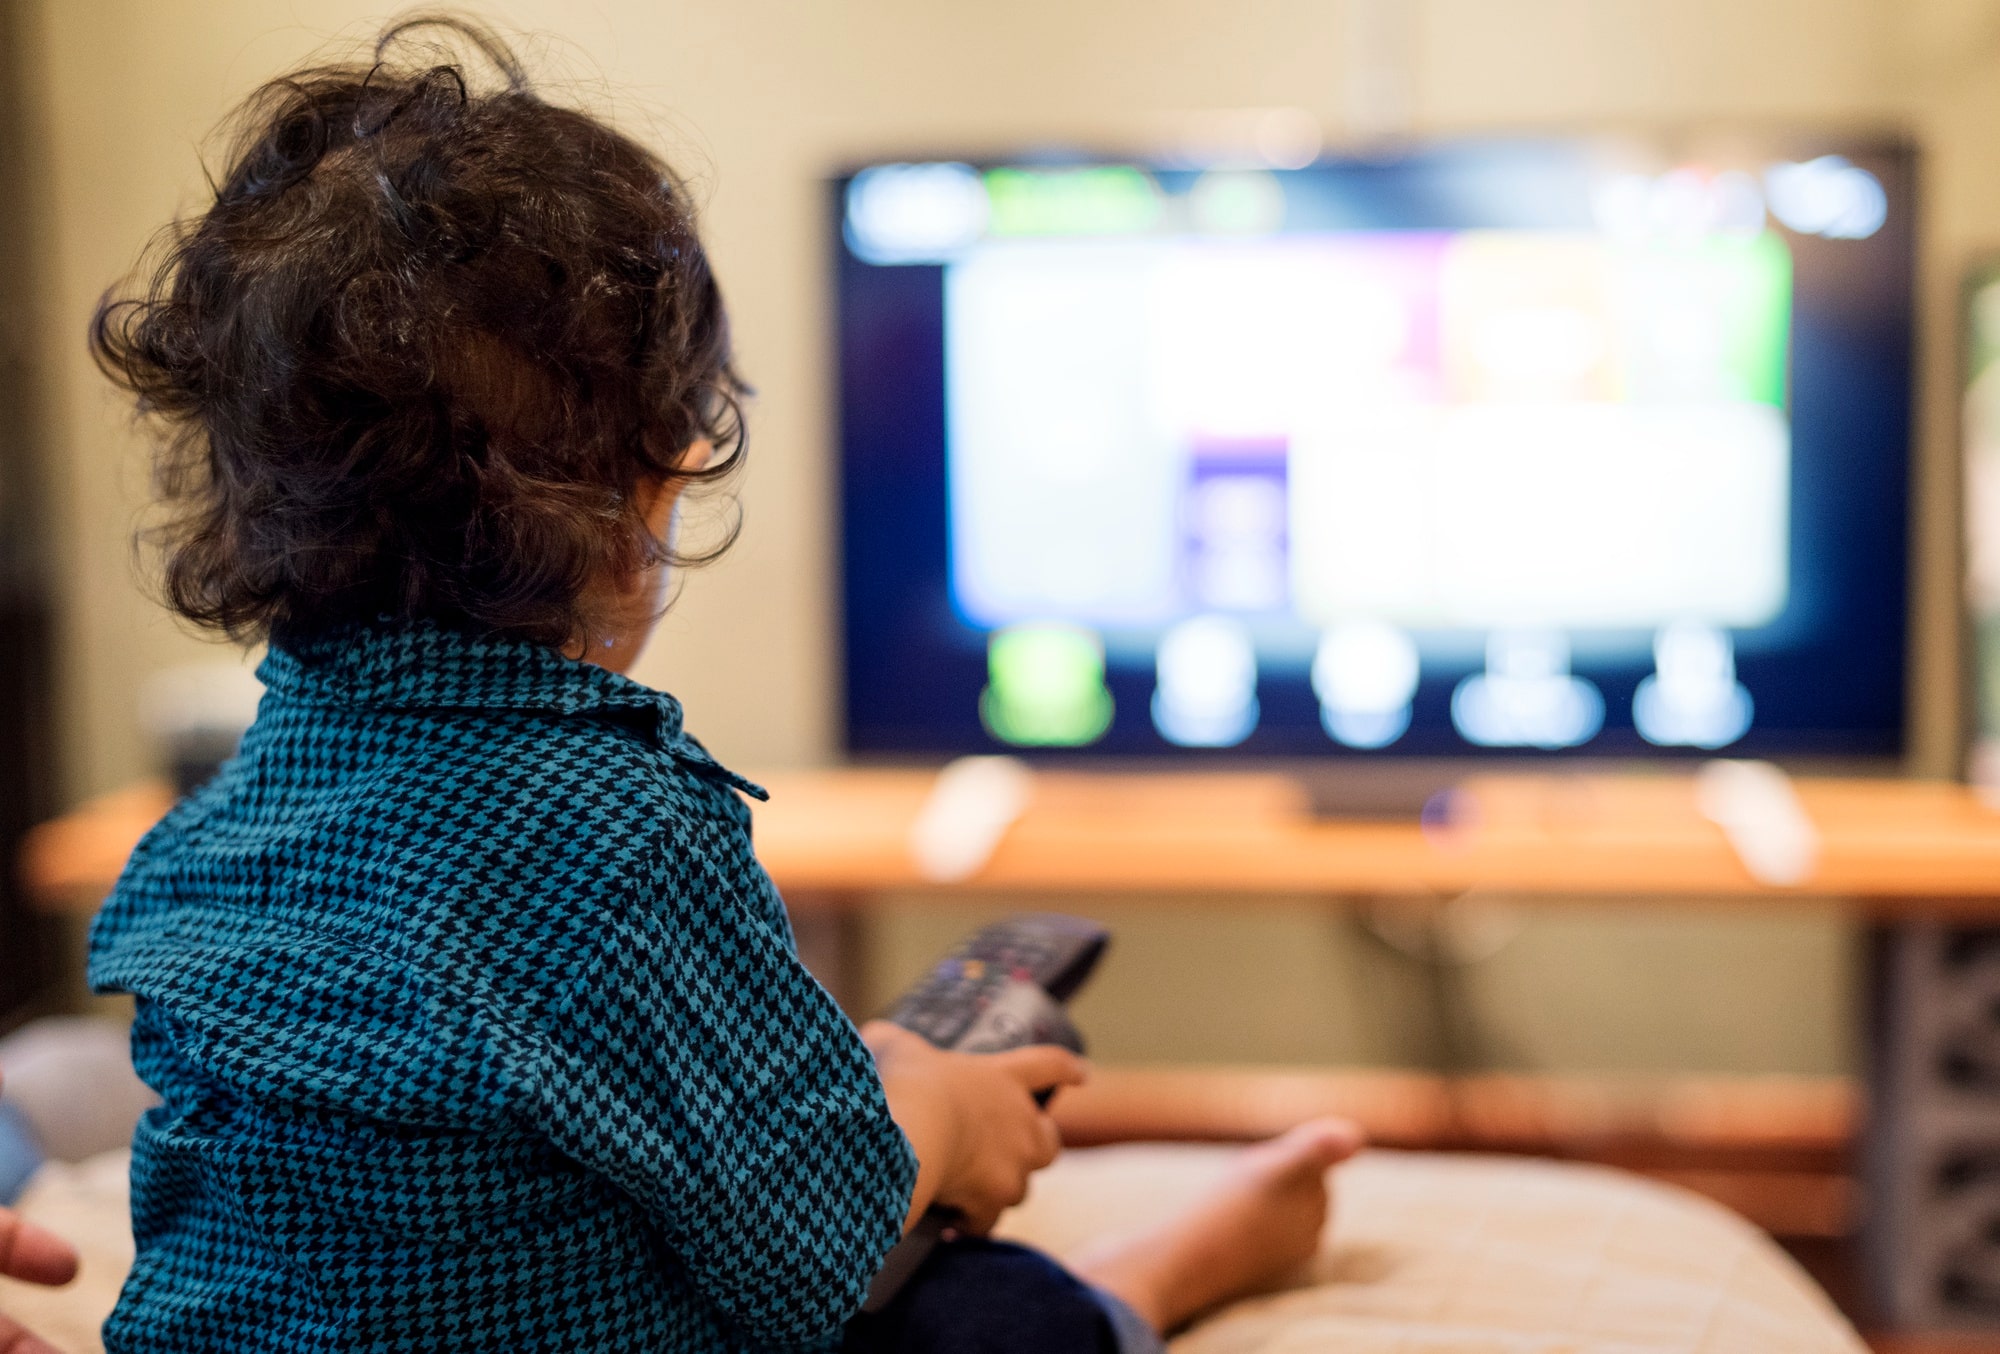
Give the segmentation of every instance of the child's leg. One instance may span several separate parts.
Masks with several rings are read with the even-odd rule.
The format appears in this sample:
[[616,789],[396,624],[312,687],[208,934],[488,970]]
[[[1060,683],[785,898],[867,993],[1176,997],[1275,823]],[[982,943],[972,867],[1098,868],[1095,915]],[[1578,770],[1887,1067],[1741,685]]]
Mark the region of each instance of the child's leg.
[[1096,1249],[1077,1261],[1074,1274],[1031,1249],[979,1239],[958,1240],[938,1248],[889,1307],[877,1315],[858,1317],[850,1325],[844,1354],[1021,1354],[1150,1354],[1163,1348],[1160,1337],[1217,1303],[1271,1286],[1312,1255],[1328,1212],[1325,1172],[1360,1146],[1359,1130],[1342,1121],[1321,1119],[1244,1152],[1230,1173],[1206,1198],[1161,1226]]
[[1097,1247],[1074,1262],[1078,1275],[1119,1298],[1158,1331],[1171,1331],[1216,1304],[1273,1286],[1313,1255],[1329,1211],[1326,1170],[1359,1149],[1363,1138],[1357,1127],[1343,1120],[1316,1120],[1244,1151],[1228,1175],[1205,1198],[1159,1227]]
[[1052,1259],[1026,1247],[980,1238],[962,1238],[939,1245],[894,1300],[880,1313],[855,1317],[848,1328],[842,1354],[1157,1354],[1164,1348],[1156,1331],[1118,1299],[1080,1280]]

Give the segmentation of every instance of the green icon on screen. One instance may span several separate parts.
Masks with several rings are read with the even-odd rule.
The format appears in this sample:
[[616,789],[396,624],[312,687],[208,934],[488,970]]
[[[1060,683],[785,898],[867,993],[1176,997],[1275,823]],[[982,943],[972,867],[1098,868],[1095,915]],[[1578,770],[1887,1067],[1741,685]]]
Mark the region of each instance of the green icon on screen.
[[1716,356],[1727,375],[1725,388],[1733,398],[1766,403],[1782,409],[1786,406],[1793,283],[1792,255],[1782,238],[1772,232],[1746,238],[1723,238],[1706,241],[1695,254],[1708,277],[1688,280],[1695,295],[1706,295],[1718,318],[1719,349]]
[[1639,369],[1629,376],[1637,388],[1627,394],[1647,401],[1680,391],[1691,370],[1696,373],[1702,397],[1764,403],[1780,409],[1786,408],[1793,285],[1793,256],[1781,236],[1768,232],[1753,236],[1715,236],[1690,244],[1657,241],[1635,257],[1640,283]]
[[1130,165],[1053,169],[1000,168],[987,171],[983,177],[988,203],[987,231],[993,236],[1110,235],[1142,233],[1155,228],[1165,209],[1159,187],[1148,173]]
[[1114,701],[1104,684],[1104,651],[1100,639],[1088,630],[1065,624],[1014,625],[994,632],[989,638],[989,683],[980,697],[981,720],[996,739],[1018,746],[1082,746],[1101,738],[1111,722]]

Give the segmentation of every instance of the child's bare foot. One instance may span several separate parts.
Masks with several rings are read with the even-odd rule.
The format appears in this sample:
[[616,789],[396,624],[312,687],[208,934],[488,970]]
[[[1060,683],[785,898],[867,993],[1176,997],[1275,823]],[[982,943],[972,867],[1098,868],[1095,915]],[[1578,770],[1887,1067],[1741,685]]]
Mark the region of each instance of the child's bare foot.
[[1343,1119],[1318,1119],[1244,1151],[1220,1185],[1184,1213],[1147,1232],[1098,1247],[1071,1264],[1075,1273],[1120,1298],[1159,1331],[1170,1331],[1212,1305],[1277,1284],[1313,1254],[1329,1210],[1326,1170],[1355,1153],[1363,1142],[1360,1129]]

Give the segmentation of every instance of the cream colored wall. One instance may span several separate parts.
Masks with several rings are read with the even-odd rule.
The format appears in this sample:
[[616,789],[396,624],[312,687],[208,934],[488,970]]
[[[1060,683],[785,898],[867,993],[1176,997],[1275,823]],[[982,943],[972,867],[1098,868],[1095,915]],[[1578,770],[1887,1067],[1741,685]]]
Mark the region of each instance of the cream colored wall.
[[[2000,108],[1989,55],[1994,4],[1939,0],[1406,0],[1098,0],[842,0],[600,0],[590,5],[516,1],[475,7],[509,28],[557,35],[530,48],[591,103],[657,140],[703,187],[708,237],[732,303],[744,367],[759,388],[743,543],[725,563],[692,580],[640,670],[685,699],[694,726],[724,757],[751,764],[821,760],[833,747],[825,280],[819,176],[847,156],[1011,148],[1048,141],[1143,143],[1187,111],[1282,105],[1308,109],[1338,142],[1353,106],[1354,22],[1407,19],[1412,128],[1419,131],[1737,122],[1877,123],[1909,114],[1934,142],[1932,298],[1947,297],[1957,257],[2000,231],[2000,180],[1988,178],[1981,145]],[[333,35],[364,36],[383,11],[355,4],[259,4],[238,0],[30,0],[45,128],[40,256],[64,588],[65,770],[72,797],[117,784],[148,766],[133,697],[146,672],[200,651],[141,595],[127,542],[144,494],[143,449],[82,351],[82,323],[96,294],[125,270],[154,225],[199,201],[195,146],[235,97]],[[1822,1067],[1841,1062],[1842,932],[1823,923],[1787,921],[1777,936],[1703,919],[1561,919],[1533,922],[1520,944],[1480,975],[1480,993],[1525,1061],[1636,1061]],[[1276,962],[1312,955],[1297,1004],[1195,1041],[1137,993],[1101,1012],[1114,1052],[1393,1057],[1397,1031],[1314,1005],[1361,960],[1317,915],[1277,907],[1226,920],[1211,914],[1129,927],[1155,990],[1194,981],[1245,992]],[[1947,310],[1927,330],[1932,371],[1924,496],[1917,749],[1923,765],[1948,766],[1955,735]],[[1579,1022],[1536,994],[1572,992],[1572,972],[1618,973],[1665,944],[1682,967],[1645,978],[1659,990],[1625,1017]],[[882,972],[912,964],[938,925],[888,929]],[[1700,1008],[1740,1012],[1737,1034],[1704,1023],[1688,990],[1714,981]]]
[[[658,136],[706,189],[708,234],[731,299],[746,368],[760,387],[753,466],[743,490],[751,530],[726,564],[693,581],[642,670],[683,695],[700,730],[726,755],[753,762],[815,760],[831,750],[824,275],[819,175],[846,156],[932,148],[1004,148],[1055,140],[1135,142],[1184,111],[1286,104],[1310,110],[1338,137],[1346,110],[1345,8],[1327,0],[1119,0],[986,3],[600,0],[596,5],[506,2],[477,8],[512,28],[557,36],[538,50],[577,79],[579,96]],[[57,444],[69,582],[67,765],[73,794],[117,784],[147,763],[132,704],[139,676],[191,648],[137,591],[127,540],[145,489],[140,447],[82,351],[82,322],[95,295],[127,268],[154,226],[200,199],[195,149],[215,120],[251,85],[338,34],[365,35],[384,10],[350,3],[260,4],[237,0],[42,0],[38,10],[49,128],[48,355],[59,386]],[[1841,121],[1881,117],[1897,108],[1884,0],[1414,0],[1415,126],[1428,130],[1735,119]]]

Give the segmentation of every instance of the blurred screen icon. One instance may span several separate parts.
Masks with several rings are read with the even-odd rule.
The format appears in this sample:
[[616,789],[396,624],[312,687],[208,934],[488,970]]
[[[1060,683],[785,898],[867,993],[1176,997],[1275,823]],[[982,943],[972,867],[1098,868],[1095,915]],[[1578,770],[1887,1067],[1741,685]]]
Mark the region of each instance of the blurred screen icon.
[[1156,656],[1157,682],[1152,704],[1153,721],[1164,739],[1181,746],[1218,747],[1240,744],[1255,726],[1259,713],[1256,691],[1256,659],[1252,638],[1243,623],[1226,615],[1193,617],[1171,628],[1159,643]]
[[1083,746],[1100,738],[1113,716],[1113,699],[1104,685],[1104,651],[1101,641],[1089,631],[1071,624],[1021,624],[994,631],[988,645],[989,682],[981,698],[981,715],[989,731],[1001,742],[1017,746]]

